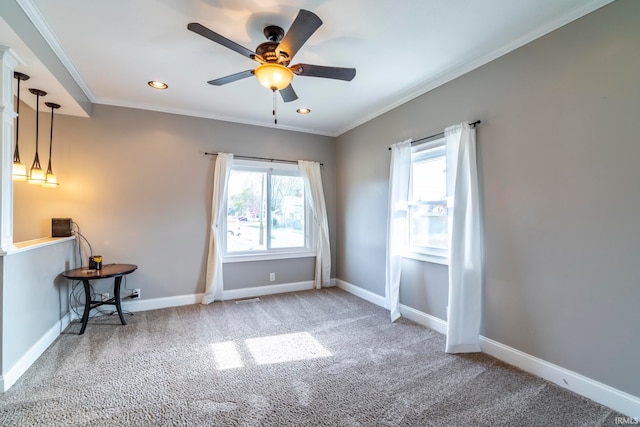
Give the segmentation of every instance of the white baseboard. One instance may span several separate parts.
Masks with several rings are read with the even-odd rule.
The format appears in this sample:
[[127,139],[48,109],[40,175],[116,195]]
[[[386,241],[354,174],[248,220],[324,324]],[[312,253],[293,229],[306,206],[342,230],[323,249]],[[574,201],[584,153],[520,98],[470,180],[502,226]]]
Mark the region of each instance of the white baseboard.
[[283,284],[272,285],[253,287],[234,290],[223,290],[222,300],[231,300],[245,298],[251,298],[266,295],[307,290],[310,290],[314,288],[314,281],[304,281],[302,282],[298,282]]
[[[440,319],[415,309],[401,304],[400,309],[401,316],[413,321],[419,324],[434,330],[445,335],[446,331],[447,323]],[[381,307],[384,307],[384,297],[339,279],[336,279],[336,283],[338,287],[363,299]]]
[[640,398],[621,391],[572,371],[553,364],[485,337],[481,336],[480,343],[482,351],[496,358],[572,391],[585,397],[636,419],[640,421]]
[[401,316],[413,321],[419,324],[446,335],[447,327],[447,322],[434,316],[425,313],[407,306],[400,304],[400,310]]
[[[122,300],[122,309],[126,311],[137,312],[195,304],[201,303],[204,293],[184,295],[179,296],[147,299],[131,299],[129,298]],[[261,286],[232,290],[224,290],[222,300],[229,300],[254,297],[279,293],[300,291],[313,289],[313,281],[304,281],[284,284]],[[81,317],[72,312],[71,320],[76,320]],[[115,310],[114,305],[105,306],[109,312]],[[76,311],[83,314],[84,306],[78,306]]]
[[[131,312],[137,312],[195,304],[201,303],[204,293],[184,295],[179,296],[147,299],[124,299],[122,302],[122,309]],[[273,294],[313,289],[313,281],[306,281],[284,284],[261,286],[232,290],[223,290],[222,300],[229,300],[245,298],[249,298]],[[79,306],[76,311],[79,313],[83,312],[84,306]],[[73,313],[72,320],[77,320],[79,317]],[[115,310],[115,307],[110,305],[108,310]]]
[[175,307],[200,303],[204,294],[193,294],[189,295],[185,295],[169,297],[146,299],[128,299],[122,302],[121,307],[125,310],[133,312],[145,311],[166,308]]
[[[166,308],[175,307],[200,303],[204,294],[193,294],[189,295],[185,295],[169,297],[146,299],[131,299],[129,298],[122,300],[121,305],[123,311],[138,312]],[[84,306],[78,306],[74,313],[72,310],[70,319],[73,321],[81,318],[81,315],[84,311]],[[115,311],[115,306],[112,305],[102,306],[102,310]]]
[[339,288],[344,290],[365,300],[381,307],[384,307],[384,297],[344,281],[336,278],[336,284]]
[[71,319],[68,313],[63,318],[54,324],[37,342],[33,344],[21,358],[4,374],[0,376],[0,391],[3,393],[7,391],[27,370],[43,353],[69,324]]
[[[549,381],[628,416],[633,421],[640,424],[640,398],[621,391],[577,373],[548,362],[485,337],[481,336],[480,340],[481,348],[483,352],[509,364]],[[447,322],[401,304],[400,311],[402,316],[417,323],[442,333],[446,334]],[[338,287],[361,298],[384,308],[384,298],[376,294],[344,281],[336,279]]]

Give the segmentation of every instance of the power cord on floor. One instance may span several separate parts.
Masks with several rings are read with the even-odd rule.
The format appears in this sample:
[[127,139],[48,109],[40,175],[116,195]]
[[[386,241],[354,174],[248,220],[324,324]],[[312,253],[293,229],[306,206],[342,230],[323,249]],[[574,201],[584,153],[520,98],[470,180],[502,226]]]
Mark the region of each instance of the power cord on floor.
[[[82,320],[83,313],[79,313],[78,307],[84,306],[86,302],[85,299],[84,284],[80,281],[73,281],[69,302],[70,308],[76,316],[78,320]],[[91,310],[89,317],[91,319],[99,317],[114,315],[118,310],[105,310],[99,306]],[[92,284],[90,288],[91,301],[96,300],[101,294],[97,294]],[[134,313],[126,310],[122,310],[123,314],[134,315]]]

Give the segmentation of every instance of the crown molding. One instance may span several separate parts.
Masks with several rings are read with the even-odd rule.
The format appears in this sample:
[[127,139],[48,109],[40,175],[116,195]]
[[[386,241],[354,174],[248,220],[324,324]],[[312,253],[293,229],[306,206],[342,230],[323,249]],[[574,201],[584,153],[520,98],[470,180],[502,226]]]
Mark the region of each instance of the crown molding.
[[303,128],[285,125],[281,123],[276,124],[250,120],[226,115],[207,114],[194,110],[174,108],[165,108],[146,104],[131,102],[125,102],[118,100],[102,98],[97,98],[94,103],[100,105],[128,108],[171,114],[222,121],[227,122],[262,127],[271,128],[277,130],[283,130],[332,137],[336,137],[337,134],[321,130],[308,128]]
[[89,99],[91,103],[95,103],[96,98],[86,82],[55,34],[44,18],[35,4],[30,0],[15,0],[39,32],[78,85],[85,95]]
[[439,74],[415,85],[394,101],[381,109],[375,111],[337,132],[336,136],[341,135],[383,114],[459,77],[531,42],[612,2],[616,0],[592,0],[539,27],[503,46],[492,51],[459,63]]

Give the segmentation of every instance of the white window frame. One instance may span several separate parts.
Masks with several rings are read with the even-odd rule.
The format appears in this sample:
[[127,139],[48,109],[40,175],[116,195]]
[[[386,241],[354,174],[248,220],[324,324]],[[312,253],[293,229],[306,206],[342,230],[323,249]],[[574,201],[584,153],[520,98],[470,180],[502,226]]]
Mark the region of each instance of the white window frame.
[[[228,195],[224,202],[223,210],[225,219],[222,224],[223,231],[222,235],[223,263],[229,263],[268,260],[296,258],[315,257],[315,227],[310,226],[313,220],[311,208],[305,193],[304,197],[305,203],[305,247],[297,248],[270,248],[258,251],[227,252],[227,222],[226,218],[227,212]],[[240,170],[262,172],[269,174],[278,175],[301,176],[298,164],[283,163],[267,161],[234,159],[231,171]],[[267,208],[267,227],[271,227],[271,214]],[[270,206],[270,190],[268,190],[267,201],[267,206]]]
[[[407,223],[407,233],[405,249],[403,255],[404,257],[421,261],[445,265],[449,265],[448,249],[444,250],[439,248],[418,246],[412,246],[410,243],[410,227]],[[413,162],[423,160],[426,158],[444,156],[446,160],[446,139],[443,137],[438,139],[412,147],[411,160],[411,170],[413,170]],[[418,204],[409,199],[408,204],[409,208]],[[412,183],[413,177],[411,173],[410,182],[410,188],[412,188]],[[411,220],[408,212],[407,217],[407,221]]]

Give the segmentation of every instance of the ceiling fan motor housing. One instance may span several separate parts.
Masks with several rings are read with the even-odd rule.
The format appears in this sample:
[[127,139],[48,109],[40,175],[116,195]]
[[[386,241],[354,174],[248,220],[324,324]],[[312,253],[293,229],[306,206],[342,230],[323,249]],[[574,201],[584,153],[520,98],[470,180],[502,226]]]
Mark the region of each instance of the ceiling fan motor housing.
[[278,63],[278,56],[276,52],[276,49],[280,43],[276,42],[265,42],[261,44],[256,48],[256,55],[263,59],[266,63]]
[[284,30],[280,26],[270,25],[264,28],[263,32],[268,41],[261,44],[256,48],[256,54],[266,62],[269,63],[279,63],[285,66],[289,63],[287,52],[280,52],[279,56],[276,50],[285,34]]
[[280,42],[284,36],[285,34],[284,30],[281,27],[273,25],[268,25],[270,26],[266,26],[263,30],[263,33],[267,39],[268,40],[274,42]]

